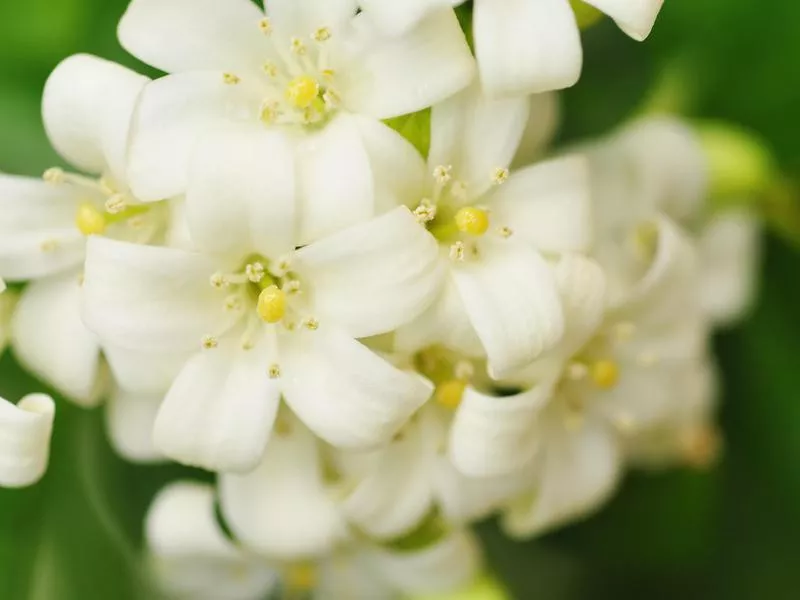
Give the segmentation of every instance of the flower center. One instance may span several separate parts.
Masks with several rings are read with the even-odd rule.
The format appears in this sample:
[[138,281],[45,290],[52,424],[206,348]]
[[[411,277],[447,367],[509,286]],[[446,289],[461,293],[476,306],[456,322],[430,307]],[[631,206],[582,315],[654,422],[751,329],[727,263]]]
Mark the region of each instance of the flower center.
[[472,383],[475,376],[475,364],[463,358],[457,353],[439,346],[433,346],[421,351],[414,357],[414,363],[418,371],[426,377],[435,385],[434,400],[443,407],[454,410],[460,405],[467,386]]

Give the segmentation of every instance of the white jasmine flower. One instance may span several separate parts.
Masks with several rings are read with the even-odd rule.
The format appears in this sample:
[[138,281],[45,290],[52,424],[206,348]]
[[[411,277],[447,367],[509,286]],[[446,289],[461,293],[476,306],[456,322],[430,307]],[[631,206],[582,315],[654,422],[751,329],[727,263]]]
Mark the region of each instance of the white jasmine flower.
[[[276,132],[223,132],[216,143],[203,146],[202,169],[193,174],[186,205],[189,226],[198,251],[150,247],[97,238],[90,239],[84,288],[86,322],[105,344],[135,352],[138,356],[107,355],[114,372],[146,373],[153,361],[139,368],[140,357],[152,351],[177,358],[173,364],[180,369],[157,415],[155,445],[170,458],[212,469],[246,471],[256,466],[266,445],[281,395],[306,425],[332,445],[367,448],[389,439],[431,393],[428,384],[393,367],[354,339],[388,332],[420,313],[430,301],[437,284],[436,244],[404,207],[296,250],[293,163],[285,138]],[[149,377],[143,376],[139,386],[147,386]]]
[[433,108],[427,178],[420,159],[404,161],[398,168],[404,173],[406,203],[415,206],[415,216],[439,242],[442,277],[437,300],[415,324],[400,331],[396,339],[401,349],[414,351],[437,342],[467,353],[488,356],[489,371],[496,377],[526,365],[559,340],[563,330],[563,316],[553,275],[545,255],[554,257],[564,252],[580,252],[590,244],[589,196],[584,161],[577,155],[547,162],[510,174],[508,169],[528,119],[529,104],[526,98],[496,101],[483,98],[475,87]]
[[[389,38],[375,29],[369,20],[357,15],[355,0],[273,0],[266,3],[266,14],[250,0],[134,0],[120,23],[119,34],[123,47],[144,61],[171,74],[148,86],[139,105],[129,163],[133,189],[145,200],[180,194],[186,188],[190,156],[195,146],[207,133],[239,123],[259,132],[277,128],[293,138],[298,145],[301,204],[315,208],[340,206],[340,221],[349,225],[364,217],[365,204],[371,204],[369,146],[359,129],[357,115],[369,117],[378,135],[391,137],[389,129],[375,121],[421,110],[465,87],[473,77],[474,62],[452,9],[433,12],[402,36]],[[300,236],[307,242],[321,235],[312,229]]]
[[160,238],[166,227],[166,212],[161,205],[141,205],[129,194],[124,177],[124,157],[130,118],[136,98],[148,79],[125,68],[91,56],[77,54],[61,63],[49,78],[44,93],[43,112],[46,129],[55,148],[71,163],[94,176],[75,175],[59,169],[49,169],[43,181],[7,175],[0,176],[0,274],[11,281],[34,280],[21,295],[11,323],[11,335],[15,353],[24,366],[80,404],[91,405],[97,402],[102,392],[99,343],[81,322],[79,307],[81,273],[87,236],[101,234],[138,242],[147,242]]
[[[580,76],[582,64],[582,51],[579,32],[573,10],[585,11],[587,6],[598,9],[616,21],[622,30],[634,39],[642,41],[649,35],[664,0],[585,0],[585,4],[579,0],[474,0],[473,31],[481,79],[484,89],[491,95],[526,94],[566,88],[575,84]],[[387,31],[396,32],[408,27],[429,12],[450,4],[460,4],[465,0],[413,0],[405,2],[396,2],[392,0],[360,0],[367,14]]]
[[43,475],[47,468],[53,421],[55,413],[55,404],[51,397],[41,394],[32,394],[22,399],[17,406],[0,397],[0,487],[18,487],[27,486],[37,482]]
[[163,489],[154,500],[146,518],[146,539],[150,556],[149,561],[154,579],[161,592],[177,600],[257,600],[265,597],[278,586],[277,573],[262,559],[241,549],[226,538],[215,517],[214,491],[211,486],[190,482],[177,482]]

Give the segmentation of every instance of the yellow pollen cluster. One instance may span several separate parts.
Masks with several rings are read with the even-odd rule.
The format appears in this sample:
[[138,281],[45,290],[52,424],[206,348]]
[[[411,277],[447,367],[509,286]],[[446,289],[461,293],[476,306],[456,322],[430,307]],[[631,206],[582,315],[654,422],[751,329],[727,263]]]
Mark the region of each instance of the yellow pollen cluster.
[[313,565],[305,563],[292,565],[288,570],[285,579],[286,586],[289,590],[300,591],[305,591],[312,590],[316,586],[318,577],[316,568]]
[[442,382],[436,388],[434,395],[436,401],[443,406],[452,409],[457,408],[461,402],[467,384],[465,380],[461,379],[455,379]]
[[591,365],[590,374],[593,382],[599,387],[606,390],[614,388],[617,384],[619,379],[619,368],[617,363],[611,360],[600,360]]
[[102,212],[90,204],[86,203],[80,205],[77,212],[75,223],[79,231],[85,236],[94,235],[99,235],[105,232],[107,224],[106,219]]
[[455,214],[455,222],[459,231],[472,235],[479,236],[484,235],[489,228],[490,221],[488,213],[484,210],[473,207],[463,207]]
[[308,75],[303,75],[291,80],[287,86],[285,94],[287,101],[297,108],[304,109],[309,107],[318,96],[320,89],[317,81]]
[[263,290],[259,296],[257,306],[257,311],[262,320],[268,323],[277,323],[281,321],[285,315],[287,302],[285,293],[275,285],[271,285]]

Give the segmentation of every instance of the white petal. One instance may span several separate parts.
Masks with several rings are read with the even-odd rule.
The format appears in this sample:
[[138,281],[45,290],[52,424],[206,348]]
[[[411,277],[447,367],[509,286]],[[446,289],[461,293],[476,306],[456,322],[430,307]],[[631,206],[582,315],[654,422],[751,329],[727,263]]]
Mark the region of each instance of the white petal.
[[58,65],[47,80],[43,97],[43,117],[48,136],[55,149],[69,162],[84,171],[100,174],[109,170],[117,181],[125,183],[125,156],[132,117],[139,94],[150,79],[122,66],[90,55],[80,54],[68,58]]
[[664,0],[582,0],[586,3],[596,7],[613,19],[626,34],[639,41],[644,40],[650,33],[660,10]]
[[151,505],[146,521],[146,534],[148,547],[153,556],[153,564],[157,582],[164,592],[175,598],[203,600],[251,600],[268,596],[276,583],[274,573],[256,559],[251,559],[227,540],[215,517],[213,487],[206,485],[187,481],[174,483],[162,490]]
[[166,76],[147,85],[142,93],[131,130],[131,144],[129,149],[128,180],[134,195],[142,201],[153,201],[180,195],[186,191],[190,158],[198,141],[206,134],[218,128],[223,128],[236,121],[253,122],[254,127],[263,128],[255,121],[261,100],[258,91],[245,79],[237,85],[224,84],[222,73],[203,71]]
[[531,499],[512,508],[504,517],[503,526],[509,534],[516,537],[530,537],[560,526],[589,514],[607,500],[615,489],[621,473],[621,464],[617,442],[612,432],[603,425],[587,420],[582,427],[571,429],[564,427],[562,415],[557,413],[554,420],[547,428],[543,461],[536,490]]
[[387,580],[396,589],[410,595],[419,594],[451,592],[469,584],[477,575],[480,568],[481,559],[478,543],[467,530],[459,530],[449,535],[444,539],[422,550],[411,552],[396,552],[375,549],[368,557],[375,570]]
[[100,402],[102,389],[98,387],[100,350],[96,336],[86,329],[81,318],[81,287],[78,271],[54,278],[49,278],[31,283],[21,295],[11,323],[12,343],[15,355],[23,366],[78,404],[85,406],[93,406]]
[[357,225],[302,249],[296,253],[293,267],[303,280],[308,281],[313,295],[313,308],[321,320],[327,320],[343,328],[354,337],[365,337],[385,333],[403,324],[408,323],[431,304],[440,284],[442,272],[438,258],[438,246],[435,240],[416,220],[407,208],[399,207],[389,213],[365,223]]
[[316,434],[333,445],[348,448],[367,448],[389,440],[419,407],[430,397],[431,386],[418,377],[399,370],[345,333],[327,328],[323,324],[318,331],[292,334],[281,340],[282,385],[285,398],[293,410]]
[[282,34],[303,37],[311,35],[319,28],[326,27],[333,31],[334,35],[346,25],[356,15],[357,0],[268,0],[265,5],[268,14]]
[[606,283],[603,271],[595,261],[580,255],[564,255],[556,266],[556,278],[564,309],[565,325],[564,337],[557,350],[564,359],[568,359],[578,352],[597,332],[602,323],[606,307]]
[[500,397],[483,394],[472,388],[468,388],[457,411],[451,428],[449,444],[449,456],[455,467],[466,475],[476,477],[488,477],[517,471],[532,460],[541,443],[537,425],[539,414],[551,398],[554,382],[550,381],[539,385],[528,391],[514,396]]
[[759,272],[761,228],[756,216],[744,211],[735,211],[721,214],[712,218],[703,230],[700,239],[700,286],[701,302],[706,313],[718,324],[729,324],[741,318],[753,304],[755,297]]
[[566,0],[477,0],[475,4],[473,22],[476,51],[483,87],[491,95],[522,94],[537,93],[566,88],[575,84],[580,75],[582,60],[581,44],[573,12]]
[[286,424],[291,430],[274,435],[268,446],[262,463],[253,471],[244,475],[222,475],[219,480],[220,506],[228,524],[239,540],[254,550],[268,556],[284,559],[295,559],[327,553],[343,535],[343,526],[334,504],[324,487],[321,463],[316,439],[299,423],[292,421]]
[[553,274],[547,262],[537,252],[512,240],[485,242],[480,247],[481,257],[458,264],[453,270],[455,280],[470,319],[487,352],[489,368],[494,378],[527,365],[561,339],[564,329],[563,313]]
[[319,568],[318,582],[314,592],[313,600],[336,600],[340,598],[346,598],[350,600],[396,600],[396,594],[381,578],[379,574],[372,571],[363,556],[356,549],[351,552],[338,551],[323,561]]
[[454,12],[450,9],[444,9],[433,13],[404,35],[397,37],[389,37],[374,29],[367,19],[359,19],[365,41],[361,50],[349,64],[342,92],[344,102],[349,110],[382,119],[412,113],[436,104],[468,85],[474,75],[474,62],[465,38]]
[[119,25],[118,36],[124,48],[139,59],[163,71],[172,72],[209,69],[229,71],[245,67],[258,68],[258,61],[268,44],[258,26],[264,15],[255,4],[246,0],[134,0],[130,4]]
[[110,396],[105,412],[106,423],[110,442],[118,454],[128,461],[139,463],[147,463],[164,461],[164,457],[155,447],[153,443],[153,430],[157,413],[164,396],[160,394],[137,394],[120,389],[116,389]]
[[391,35],[398,35],[409,30],[432,11],[453,4],[452,0],[406,0],[402,2],[396,2],[392,0],[361,0],[359,4],[364,12],[382,30]]
[[589,173],[585,159],[578,154],[543,162],[516,172],[486,200],[490,207],[493,226],[505,226],[510,228],[514,235],[544,252],[580,252],[588,250],[592,237],[592,227]]
[[197,344],[186,350],[172,352],[153,349],[142,351],[136,351],[107,344],[103,344],[103,350],[104,356],[109,365],[114,380],[118,386],[127,392],[139,395],[158,396],[163,397],[185,364],[197,352]]
[[83,318],[89,328],[97,334],[102,343],[133,350],[162,352],[185,351],[199,347],[204,335],[219,335],[229,328],[231,316],[225,314],[223,305],[225,291],[214,289],[208,280],[218,268],[201,255],[174,249],[138,245],[97,237],[89,239],[85,269]]
[[294,249],[294,221],[295,207],[293,150],[286,136],[277,131],[262,131],[248,127],[244,128],[232,128],[204,138],[193,157],[186,203],[187,217],[192,239],[198,248],[202,251],[239,260],[253,253],[276,258]]
[[0,487],[20,487],[33,484],[41,478],[47,467],[52,427],[55,411],[55,405],[51,397],[41,394],[35,394],[24,397],[17,406],[0,398]]
[[5,175],[0,175],[0,275],[12,281],[43,277],[78,267],[83,262],[85,242],[75,225],[75,215],[79,203],[75,188],[66,185],[60,186],[52,185],[36,179]]
[[274,362],[263,343],[250,350],[243,349],[234,335],[232,339],[222,340],[217,348],[200,352],[188,361],[165,397],[157,416],[154,434],[155,445],[163,454],[182,463],[215,471],[247,472],[258,465],[272,430],[280,398],[279,383],[268,375],[268,366]]
[[529,165],[540,159],[547,150],[556,134],[561,123],[561,107],[558,93],[543,93],[530,96],[530,116],[512,165],[512,169]]
[[356,120],[343,113],[319,131],[308,135],[301,139],[296,151],[298,171],[297,176],[300,225],[298,245],[304,245],[371,218],[375,211],[375,196],[369,159]]

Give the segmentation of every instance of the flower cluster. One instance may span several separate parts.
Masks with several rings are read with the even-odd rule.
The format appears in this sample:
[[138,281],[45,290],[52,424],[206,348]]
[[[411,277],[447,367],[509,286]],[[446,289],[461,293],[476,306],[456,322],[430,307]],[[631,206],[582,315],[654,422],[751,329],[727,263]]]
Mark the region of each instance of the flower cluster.
[[[463,587],[480,572],[480,555],[467,525],[495,513],[512,536],[532,536],[581,517],[609,498],[627,467],[711,463],[719,443],[713,421],[715,380],[708,342],[712,327],[737,319],[752,299],[759,222],[745,212],[710,213],[706,204],[708,180],[704,148],[687,125],[665,118],[637,120],[607,138],[544,155],[559,115],[552,91],[576,83],[580,69],[579,24],[605,13],[637,40],[648,35],[663,0],[475,0],[472,20],[474,56],[450,0],[267,0],[265,11],[248,0],[133,0],[118,29],[128,52],[168,74],[154,80],[93,56],[72,56],[56,68],[44,91],[43,116],[52,144],[75,169],[50,168],[42,180],[0,175],[0,277],[29,285],[1,298],[12,347],[20,362],[67,397],[87,407],[105,400],[110,440],[123,457],[142,462],[173,460],[217,473],[217,484],[176,481],[156,497],[145,524],[154,576],[165,592],[177,598],[258,599],[273,589],[315,590],[315,598],[373,599]],[[16,463],[0,462],[0,484],[35,480],[44,468],[54,405],[47,397],[31,396],[16,407],[0,405],[0,453]],[[404,137],[402,123],[422,132]]]

